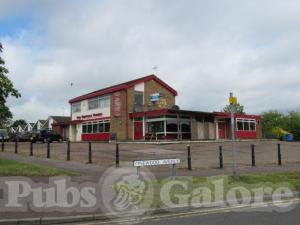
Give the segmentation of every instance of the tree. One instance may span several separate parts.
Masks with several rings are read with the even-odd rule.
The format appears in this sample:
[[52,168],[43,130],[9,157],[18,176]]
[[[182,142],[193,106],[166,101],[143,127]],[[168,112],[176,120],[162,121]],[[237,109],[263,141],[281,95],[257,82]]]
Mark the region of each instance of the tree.
[[[17,98],[21,97],[21,95],[17,89],[14,86],[12,82],[7,76],[7,75],[9,71],[5,68],[5,64],[4,60],[3,60],[0,55],[0,127],[3,128],[7,126],[9,119],[13,118],[12,117],[12,114],[10,110],[7,106],[6,103],[6,99],[10,96],[16,97]],[[1,42],[0,45],[0,53],[2,53],[3,48]]]
[[289,112],[287,116],[285,117],[285,121],[284,128],[292,134],[293,134],[296,140],[299,140],[300,138],[300,113],[292,111],[293,112]]
[[277,138],[273,131],[274,128],[280,128],[284,129],[286,128],[285,123],[285,115],[275,110],[271,110],[262,114],[263,119],[262,122],[262,127],[263,133],[265,138]]
[[[234,105],[233,104],[234,110],[234,112],[238,114],[245,114],[244,110],[244,106],[238,103]],[[225,112],[229,113],[231,112],[231,108],[232,106],[230,105],[228,105],[224,107],[223,110]]]
[[19,125],[23,126],[28,124],[27,123],[24,119],[18,119],[20,120],[16,120],[12,123],[11,127],[18,127]]

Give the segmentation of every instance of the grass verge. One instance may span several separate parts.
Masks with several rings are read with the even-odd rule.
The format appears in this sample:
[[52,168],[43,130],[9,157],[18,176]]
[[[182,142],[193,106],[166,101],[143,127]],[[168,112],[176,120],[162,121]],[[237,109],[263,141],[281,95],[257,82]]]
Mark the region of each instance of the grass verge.
[[[164,206],[161,198],[167,198],[175,204],[184,204],[187,202],[199,202],[207,200],[225,199],[228,193],[235,189],[243,190],[247,190],[247,193],[252,197],[259,195],[264,196],[274,193],[279,188],[286,187],[295,192],[300,192],[300,172],[289,172],[285,173],[272,173],[250,174],[244,174],[236,177],[228,176],[198,177],[181,177],[162,179],[151,181],[145,181],[154,188],[154,199],[152,199],[152,207],[160,207]],[[243,196],[238,190],[236,194],[237,199]],[[145,197],[145,203],[148,204],[150,200],[146,194]],[[262,194],[257,194],[260,190]],[[271,193],[266,193],[271,191]]]
[[12,160],[8,160],[0,159],[0,176],[52,176],[75,176],[79,175],[79,174],[72,172],[66,171],[62,169],[52,168],[44,166],[28,164],[26,163],[22,163]]

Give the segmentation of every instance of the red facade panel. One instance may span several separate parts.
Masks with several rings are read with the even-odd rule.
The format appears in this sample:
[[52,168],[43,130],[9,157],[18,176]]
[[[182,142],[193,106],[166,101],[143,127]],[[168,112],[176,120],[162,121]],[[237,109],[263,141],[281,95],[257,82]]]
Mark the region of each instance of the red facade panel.
[[108,133],[96,133],[94,134],[82,134],[82,141],[109,141],[110,137],[110,134]]
[[257,137],[257,132],[255,131],[236,131],[236,138],[241,139],[256,139]]

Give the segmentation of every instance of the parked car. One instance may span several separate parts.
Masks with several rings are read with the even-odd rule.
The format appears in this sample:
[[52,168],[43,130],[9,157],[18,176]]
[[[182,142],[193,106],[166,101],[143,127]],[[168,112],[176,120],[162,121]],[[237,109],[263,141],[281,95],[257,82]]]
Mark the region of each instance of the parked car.
[[40,141],[45,143],[49,141],[51,142],[53,141],[62,142],[63,139],[62,139],[61,135],[60,135],[54,131],[50,130],[40,130],[39,132],[35,133],[32,134],[31,139],[34,143]]
[[0,129],[0,140],[2,141],[4,138],[4,141],[8,142],[9,140],[9,138],[8,133],[6,129]]
[[12,133],[9,135],[9,139],[12,141],[24,142],[29,141],[31,140],[31,136],[32,136],[30,132],[22,132],[20,133]]

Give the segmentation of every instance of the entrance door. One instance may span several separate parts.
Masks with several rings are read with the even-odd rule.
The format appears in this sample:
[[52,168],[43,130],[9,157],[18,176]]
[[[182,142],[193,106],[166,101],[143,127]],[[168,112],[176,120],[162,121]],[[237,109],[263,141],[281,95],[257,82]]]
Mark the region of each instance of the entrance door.
[[143,139],[143,121],[135,121],[134,124],[134,140],[139,140]]
[[225,122],[219,122],[218,125],[218,129],[219,139],[225,139]]

